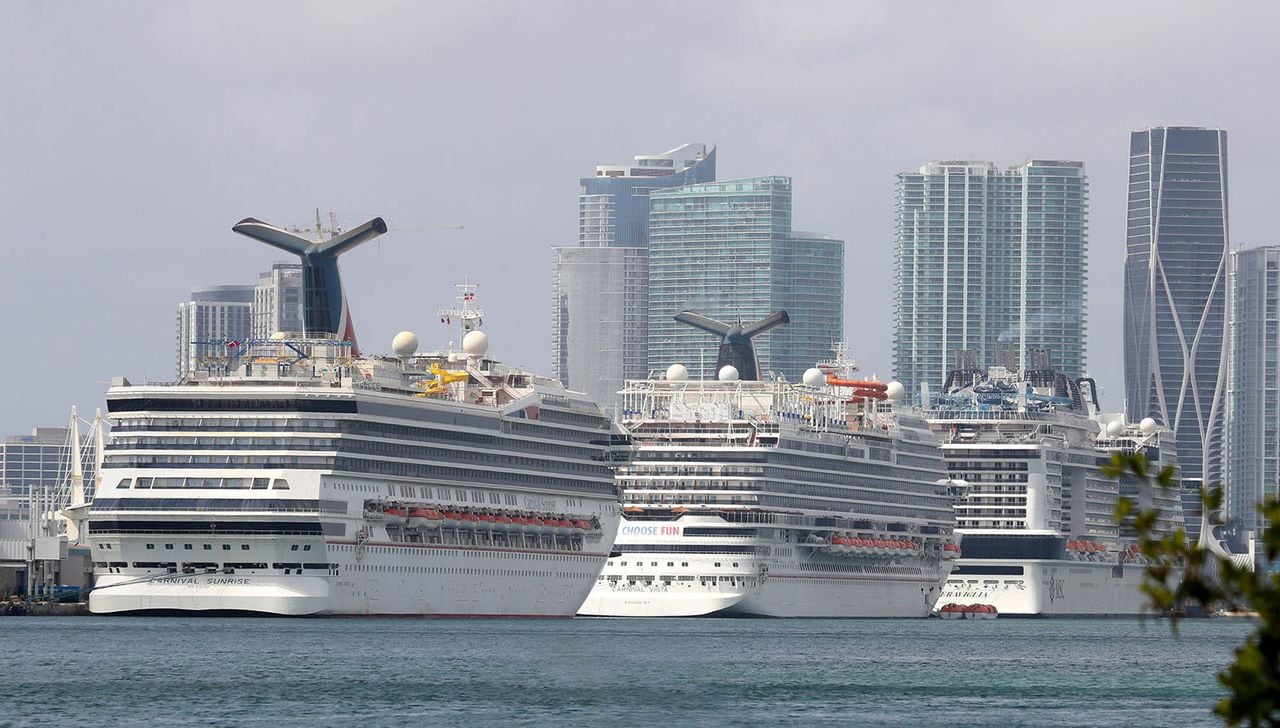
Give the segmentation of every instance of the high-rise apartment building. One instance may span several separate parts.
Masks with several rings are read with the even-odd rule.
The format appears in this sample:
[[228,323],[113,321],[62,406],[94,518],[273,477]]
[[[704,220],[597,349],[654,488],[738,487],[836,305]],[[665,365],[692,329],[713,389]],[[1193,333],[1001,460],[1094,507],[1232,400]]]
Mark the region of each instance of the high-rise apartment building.
[[[0,496],[53,495],[69,481],[71,470],[71,440],[69,427],[37,427],[28,435],[9,436],[0,442]],[[95,467],[91,436],[83,437],[80,444],[87,499],[92,499]],[[20,510],[0,510],[0,519],[26,517]]]
[[303,312],[303,267],[297,263],[274,263],[271,269],[260,274],[258,283],[254,290],[252,305],[252,338],[257,339],[267,339],[277,332],[284,332],[294,336],[304,335]]
[[1224,516],[1239,524],[1242,531],[1260,532],[1263,525],[1255,506],[1263,497],[1280,495],[1280,245],[1233,251],[1230,255],[1229,337],[1230,345],[1226,407],[1226,466]]
[[1124,346],[1126,405],[1132,419],[1150,416],[1174,430],[1183,482],[1189,492],[1196,493],[1203,483],[1220,484],[1223,476],[1223,439],[1227,365],[1226,330],[1228,243],[1227,136],[1224,130],[1183,127],[1159,127],[1131,133],[1124,297]]
[[712,336],[672,320],[675,314],[688,309],[727,323],[754,322],[777,310],[787,310],[791,322],[754,341],[762,372],[771,372],[795,381],[819,360],[831,358],[833,344],[843,339],[844,241],[819,235],[792,231],[792,179],[775,176],[695,184],[650,193],[649,262],[648,370],[657,372],[676,362],[687,366],[692,377],[713,378],[718,342]]
[[252,329],[252,308],[255,286],[247,285],[222,285],[193,289],[190,300],[179,304],[177,315],[177,366],[179,378],[199,370],[212,360],[224,359],[228,356],[226,341],[242,341],[251,337]]
[[630,165],[598,165],[595,176],[581,179],[582,193],[579,198],[579,231],[577,247],[554,247],[552,334],[554,375],[572,389],[585,392],[603,406],[610,407],[626,379],[644,378],[648,374],[646,358],[647,267],[650,191],[715,180],[715,149],[702,144],[685,144],[662,154],[637,156]]
[[[976,351],[979,366],[1002,365],[1019,370],[1030,367],[1035,350],[1048,350],[1051,366],[1075,378],[1084,374],[1086,362],[1087,237],[1087,180],[1082,162],[1032,160],[1003,170],[988,162],[961,161],[935,162],[897,176],[894,359],[895,376],[915,398],[924,383],[935,393],[943,386],[956,350]],[[999,350],[1011,352],[1013,360],[996,361]]]

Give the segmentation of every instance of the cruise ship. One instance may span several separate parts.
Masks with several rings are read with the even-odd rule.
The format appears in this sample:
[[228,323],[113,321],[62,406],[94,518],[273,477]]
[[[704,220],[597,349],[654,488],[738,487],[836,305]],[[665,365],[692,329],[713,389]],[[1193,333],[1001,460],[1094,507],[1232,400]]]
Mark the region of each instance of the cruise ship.
[[807,371],[802,384],[742,378],[741,371],[756,372],[749,327],[737,327],[720,350],[717,381],[690,381],[685,366],[673,364],[662,379],[628,382],[622,393],[623,417],[635,445],[634,460],[618,469],[625,509],[616,549],[579,614],[615,617],[684,617],[714,615],[793,617],[927,617],[958,549],[952,538],[954,518],[941,455],[924,419],[894,410],[901,385],[849,378],[854,366],[842,357]]
[[256,220],[244,220],[233,230],[299,255],[304,265],[305,335],[278,333],[268,340],[210,342],[215,351],[201,371],[169,384],[134,384],[117,377],[106,396],[113,429],[87,525],[97,581],[88,603],[93,613],[248,613],[286,615],[375,615],[572,617],[581,606],[610,552],[621,517],[613,469],[629,453],[625,435],[595,404],[549,379],[503,365],[488,356],[473,284],[464,285],[447,317],[463,326],[462,350],[419,355],[416,335],[404,331],[393,341],[394,356],[360,356],[336,265],[337,255],[387,230],[380,218],[330,240],[310,241]]
[[1162,516],[1155,529],[1160,536],[1173,533],[1184,524],[1178,493],[1127,477],[1115,482],[1100,472],[1114,452],[1144,453],[1155,469],[1176,464],[1172,434],[1149,417],[1135,424],[1121,414],[1104,414],[1099,411],[1095,382],[1086,378],[1073,380],[1049,367],[1047,351],[1035,352],[1035,367],[1021,375],[1004,367],[976,368],[973,352],[963,352],[942,393],[934,398],[926,415],[941,444],[951,479],[962,551],[935,607],[993,605],[1001,617],[1130,616],[1148,612],[1141,588],[1146,562],[1139,550],[1136,533],[1115,523],[1114,510],[1118,498],[1128,498],[1143,508],[1159,507]]

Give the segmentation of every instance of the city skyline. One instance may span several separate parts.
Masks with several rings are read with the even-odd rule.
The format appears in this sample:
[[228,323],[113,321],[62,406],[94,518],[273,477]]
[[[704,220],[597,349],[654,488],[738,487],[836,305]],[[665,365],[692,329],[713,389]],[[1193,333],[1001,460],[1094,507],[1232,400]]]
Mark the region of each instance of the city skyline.
[[[975,351],[979,368],[1001,365],[1015,371],[1030,368],[1033,351],[1048,351],[1050,365],[1076,379],[1085,373],[1088,287],[1088,182],[1082,162],[1033,159],[1016,167],[1000,168],[986,161],[933,161],[910,173],[897,175],[897,217],[895,269],[894,375],[913,398],[921,394],[921,384],[940,392],[958,350]],[[1004,346],[1012,347],[1013,360],[997,356]]]
[[[1254,76],[1280,59],[1268,33],[1280,11],[1268,5],[1225,8],[1207,16],[1197,5],[1169,3],[1080,8],[936,7],[923,14],[890,4],[816,5],[794,10],[744,2],[728,14],[711,9],[611,9],[569,4],[504,10],[462,4],[442,13],[419,8],[334,6],[312,15],[277,6],[238,16],[222,7],[168,6],[149,11],[16,5],[0,45],[11,66],[26,69],[1,80],[8,164],[0,173],[0,209],[10,221],[40,220],[0,256],[0,301],[17,316],[9,334],[22,352],[93,351],[94,357],[52,356],[33,381],[20,357],[0,363],[7,379],[33,382],[12,395],[0,417],[9,432],[59,422],[70,403],[92,412],[111,376],[165,380],[173,370],[172,307],[191,287],[213,281],[248,281],[278,256],[228,230],[246,215],[307,226],[317,205],[352,226],[380,213],[392,229],[373,249],[344,262],[344,274],[362,342],[371,352],[386,352],[396,331],[414,329],[426,346],[443,347],[457,335],[432,316],[463,278],[479,283],[495,357],[550,374],[549,247],[575,241],[577,180],[595,165],[691,138],[718,145],[722,179],[779,173],[794,178],[797,220],[847,241],[845,338],[867,374],[891,375],[892,176],[929,159],[988,159],[1003,167],[1032,157],[1082,160],[1090,175],[1089,370],[1099,380],[1106,409],[1121,406],[1121,277],[1128,131],[1162,124],[1226,127],[1232,135],[1232,234],[1238,240],[1274,240],[1267,212],[1269,172],[1280,160],[1268,122],[1280,109],[1280,98],[1255,92]],[[670,39],[674,21],[717,29],[696,44],[654,40],[643,63],[624,62],[618,52],[641,34]],[[1132,34],[1153,19],[1162,28],[1194,23],[1207,50],[1192,57],[1165,44],[1161,33]],[[1001,43],[974,45],[956,28],[1001,27]],[[352,34],[377,33],[376,47],[342,51]],[[951,74],[983,77],[981,88],[960,90]],[[60,45],[44,44],[30,28],[57,28]],[[342,89],[359,89],[357,104],[338,101]],[[137,212],[148,225],[111,224]],[[498,61],[509,52],[526,59],[516,66]],[[286,26],[300,30],[284,37],[269,29]]]

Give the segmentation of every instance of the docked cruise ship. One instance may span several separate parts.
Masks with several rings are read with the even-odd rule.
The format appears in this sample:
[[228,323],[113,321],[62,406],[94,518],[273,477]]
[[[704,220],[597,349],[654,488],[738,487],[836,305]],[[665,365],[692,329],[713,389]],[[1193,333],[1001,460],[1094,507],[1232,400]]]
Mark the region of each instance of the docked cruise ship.
[[1165,536],[1183,525],[1179,494],[1127,476],[1117,482],[1101,474],[1113,452],[1144,453],[1155,469],[1176,463],[1172,434],[1149,418],[1134,424],[1121,415],[1100,413],[1092,379],[1072,380],[1049,367],[1046,352],[1037,352],[1039,367],[1020,375],[1000,366],[978,371],[971,360],[956,368],[926,414],[945,455],[957,512],[957,533],[961,535],[962,552],[936,606],[993,605],[1001,616],[1129,616],[1148,612],[1141,588],[1146,561],[1139,551],[1136,533],[1114,522],[1116,500],[1125,496],[1143,508],[1158,507],[1162,514],[1156,532]]
[[664,379],[628,382],[622,394],[625,422],[633,437],[634,460],[618,470],[625,507],[616,549],[579,614],[622,617],[745,615],[788,617],[927,617],[958,548],[952,539],[954,518],[940,453],[924,419],[893,410],[901,386],[847,378],[853,367],[842,358],[806,373],[804,384],[740,378],[740,369],[753,370],[750,361],[725,364],[725,346],[717,363],[718,381],[691,381],[684,366],[672,365]]
[[591,402],[554,381],[502,365],[487,355],[488,338],[479,328],[474,286],[462,286],[457,306],[448,312],[463,325],[462,351],[418,355],[416,335],[403,331],[392,345],[396,356],[359,356],[337,273],[336,255],[387,230],[380,218],[329,241],[309,241],[251,219],[234,230],[300,255],[304,262],[306,335],[279,334],[266,341],[214,342],[225,354],[210,358],[202,372],[170,384],[133,384],[118,378],[106,394],[113,430],[88,523],[96,580],[89,607],[94,613],[181,612],[299,615],[572,616],[587,596],[613,545],[620,517],[613,467],[628,451],[624,433]]

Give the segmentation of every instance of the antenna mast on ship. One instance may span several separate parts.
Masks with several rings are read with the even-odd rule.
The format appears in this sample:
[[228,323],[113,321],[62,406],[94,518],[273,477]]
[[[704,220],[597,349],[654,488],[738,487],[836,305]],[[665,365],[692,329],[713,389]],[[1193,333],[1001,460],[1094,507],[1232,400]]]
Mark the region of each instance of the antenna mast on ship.
[[455,318],[460,322],[462,337],[483,325],[483,309],[476,303],[476,290],[479,284],[472,284],[468,280],[454,286],[458,292],[453,307],[439,309],[437,313],[442,323],[451,324]]

